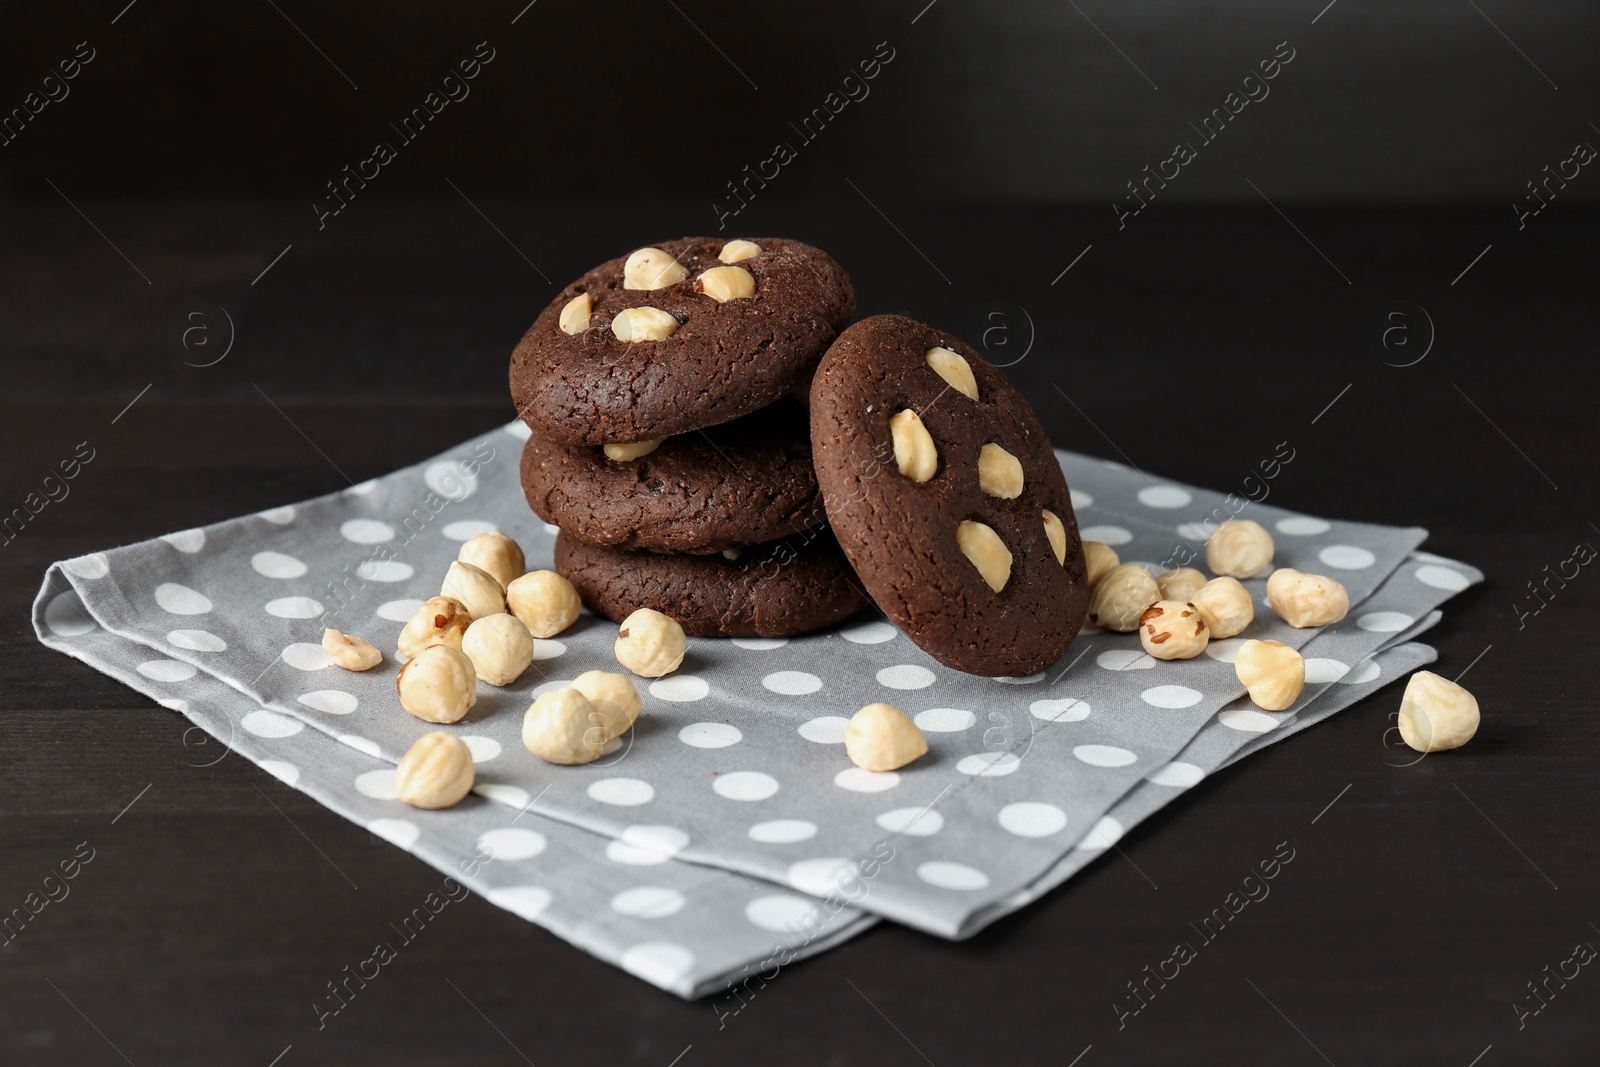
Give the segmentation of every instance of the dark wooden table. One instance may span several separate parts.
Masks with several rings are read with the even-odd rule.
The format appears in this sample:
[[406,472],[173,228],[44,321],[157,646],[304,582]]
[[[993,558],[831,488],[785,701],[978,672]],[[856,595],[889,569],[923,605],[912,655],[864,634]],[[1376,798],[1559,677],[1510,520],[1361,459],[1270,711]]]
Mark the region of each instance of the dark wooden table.
[[[96,858],[0,955],[0,1059],[9,1064],[380,1064],[1033,1063],[1493,1064],[1594,1061],[1600,975],[1582,968],[1519,1025],[1515,1008],[1583,942],[1600,945],[1594,565],[1521,617],[1514,608],[1583,541],[1597,546],[1595,215],[1556,208],[1519,233],[1503,205],[1432,211],[1288,207],[1150,210],[1119,232],[1108,210],[929,209],[879,200],[890,222],[859,200],[800,205],[765,201],[748,222],[829,247],[855,275],[862,312],[903,311],[981,340],[1013,369],[1056,442],[1218,488],[1234,487],[1281,440],[1298,449],[1273,498],[1307,511],[1432,529],[1427,547],[1481,566],[1489,581],[1451,602],[1432,635],[1447,677],[1466,669],[1485,721],[1469,747],[1410,765],[1385,737],[1401,694],[1397,686],[1193,789],[1069,884],[968,942],[953,945],[887,924],[818,959],[787,967],[736,1017],[662,994],[478,899],[450,913],[320,1034],[311,1006],[326,982],[437,881],[436,873],[234,757],[200,768],[183,719],[34,641],[27,608],[50,561],[312,496],[414,461],[510,417],[503,370],[512,343],[561,281],[646,239],[709,229],[705,204],[432,202],[364,201],[319,232],[302,203],[37,202],[9,209],[0,269],[0,408],[6,445],[0,507],[9,511],[84,440],[97,458],[2,551],[0,912],[19,905],[83,841]],[[1297,852],[1271,890],[1120,1030],[1112,1005],[1283,840]],[[1369,321],[1396,300],[1412,304],[1387,350],[1367,345]],[[209,316],[187,350],[172,342],[174,318],[211,305]],[[336,858],[359,892],[334,875],[317,851]]]

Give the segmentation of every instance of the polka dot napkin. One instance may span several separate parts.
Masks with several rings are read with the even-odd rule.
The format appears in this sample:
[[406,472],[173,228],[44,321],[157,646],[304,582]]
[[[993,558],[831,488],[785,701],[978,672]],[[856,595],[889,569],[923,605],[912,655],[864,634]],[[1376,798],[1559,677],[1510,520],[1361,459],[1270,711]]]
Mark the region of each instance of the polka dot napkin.
[[[524,544],[531,567],[550,565],[553,532],[528,512],[516,480],[521,427],[514,423],[422,464],[327,497],[64,562],[51,569],[35,611],[40,638],[178,709],[266,769],[507,907],[653,983],[687,996],[716,988],[743,968],[819,950],[882,915],[949,937],[962,937],[1059,882],[1139,818],[1272,733],[1292,733],[1383,682],[1432,654],[1400,640],[1423,628],[1438,604],[1482,576],[1455,562],[1411,556],[1425,532],[1319,519],[1172,483],[1084,456],[1060,454],[1085,536],[1114,544],[1123,558],[1173,566],[1202,546],[1207,526],[1239,510],[1275,531],[1279,564],[1333,574],[1347,584],[1356,605],[1346,622],[1318,631],[1292,631],[1263,607],[1250,633],[1306,648],[1311,685],[1290,714],[1269,717],[1244,705],[1229,660],[1239,641],[1219,641],[1197,662],[1156,663],[1131,635],[1085,633],[1053,668],[1027,679],[981,679],[944,669],[881,620],[863,619],[804,639],[693,640],[680,673],[644,686],[641,722],[615,751],[588,767],[556,768],[530,757],[520,745],[521,714],[536,692],[611,662],[612,625],[587,615],[559,639],[537,642],[534,667],[506,691],[487,688],[460,728],[478,763],[478,794],[450,812],[416,812],[392,799],[391,765],[429,726],[401,712],[393,695],[394,662],[360,675],[330,666],[318,643],[323,626],[337,626],[391,650],[403,621],[438,585],[463,540],[499,528]],[[858,706],[882,699],[904,707],[930,737],[930,755],[896,774],[855,769],[842,753],[843,724]]]

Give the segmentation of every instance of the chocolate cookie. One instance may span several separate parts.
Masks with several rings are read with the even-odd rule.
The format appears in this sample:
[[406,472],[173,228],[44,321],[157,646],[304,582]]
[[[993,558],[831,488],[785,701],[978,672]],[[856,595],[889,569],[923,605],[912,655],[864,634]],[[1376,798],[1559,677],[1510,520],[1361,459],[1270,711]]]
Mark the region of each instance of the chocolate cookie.
[[791,636],[827,626],[851,616],[867,603],[836,543],[824,530],[748,548],[732,561],[720,555],[699,556],[644,553],[586,545],[562,532],[555,541],[555,569],[574,584],[587,606],[618,623],[639,607],[653,608],[676,619],[687,633],[702,636]]
[[825,355],[812,385],[811,412],[814,458],[829,521],[852,565],[877,605],[918,645],[947,666],[992,677],[1030,675],[1060,658],[1079,628],[1087,606],[1086,570],[1069,492],[1048,440],[1026,401],[1002,374],[961,341],[907,318],[884,315],[863,320],[846,330]]
[[555,443],[594,445],[651,440],[724,423],[769,405],[809,377],[822,353],[854,316],[855,294],[847,274],[824,252],[796,241],[764,238],[754,242],[716,238],[686,238],[644,248],[594,269],[559,293],[524,336],[510,358],[510,388],[519,414],[535,433]]
[[588,544],[635,550],[710,553],[773,540],[823,524],[825,517],[814,473],[806,412],[797,404],[787,399],[759,413],[716,427],[667,438],[658,448],[633,460],[614,461],[599,447],[558,445],[532,435],[524,446],[520,478],[530,506],[543,519]]

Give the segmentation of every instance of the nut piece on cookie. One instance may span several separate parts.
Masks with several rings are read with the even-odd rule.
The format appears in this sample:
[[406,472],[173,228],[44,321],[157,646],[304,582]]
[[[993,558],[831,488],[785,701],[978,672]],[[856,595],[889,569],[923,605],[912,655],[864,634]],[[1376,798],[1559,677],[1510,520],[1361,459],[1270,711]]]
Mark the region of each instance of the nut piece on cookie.
[[1139,627],[1139,621],[1146,608],[1161,599],[1159,585],[1142,564],[1130,563],[1116,566],[1102,576],[1092,589],[1088,609],[1088,618],[1090,623],[1115,632],[1131,632]]
[[514,580],[507,588],[508,610],[525,625],[533,637],[544,639],[552,638],[569,628],[578,618],[581,608],[581,599],[574,586],[568,579],[552,570],[532,571]]
[[929,751],[926,739],[914,722],[895,706],[884,703],[875,703],[862,708],[850,719],[845,732],[846,753],[857,766],[872,772],[894,771],[914,761]]
[[681,282],[690,272],[662,249],[646,246],[630,254],[624,265],[624,290],[656,290]]
[[1113,548],[1101,542],[1084,540],[1082,544],[1085,557],[1087,574],[1086,583],[1091,591],[1106,574],[1121,564],[1120,558]]
[[1046,509],[1042,510],[1042,519],[1048,541],[1058,564],[1064,566],[1066,553],[1066,534],[1065,527],[1058,516],[1051,510]]
[[1157,576],[1157,581],[1162,593],[1162,597],[1167,600],[1188,601],[1208,582],[1205,576],[1198,570],[1186,567],[1169,570]]
[[725,264],[734,264],[758,255],[762,252],[762,248],[751,240],[737,239],[726,243],[718,254],[719,261]]
[[1163,599],[1149,606],[1140,617],[1140,637],[1143,648],[1152,657],[1163,660],[1192,659],[1205,650],[1209,641],[1206,623],[1197,608],[1192,603],[1171,599]]
[[898,470],[903,475],[918,483],[925,483],[937,472],[938,454],[931,436],[915,411],[906,408],[891,418],[889,423],[894,453]]
[[949,386],[972,400],[978,400],[978,389],[970,365],[964,357],[950,349],[936,346],[928,349],[925,355],[926,362]]
[[358,636],[345,634],[335,629],[329,628],[324,631],[322,646],[330,661],[343,668],[354,671],[366,671],[380,664],[383,658],[380,651]]
[[458,553],[458,560],[472,565],[488,573],[504,588],[526,571],[525,556],[519,544],[511,537],[496,530],[475,535],[464,543]]
[[626,443],[608,443],[603,446],[603,451],[607,458],[617,462],[629,462],[654,452],[662,442],[657,439]]
[[560,313],[558,321],[559,328],[568,335],[576,335],[585,332],[588,328],[592,304],[590,296],[586,293],[581,293],[566,303]]
[[[989,495],[1002,499],[1013,499],[1020,495],[1024,487],[1024,474],[1020,461],[998,444],[988,443],[981,448],[978,463],[980,489]],[[1064,553],[1064,532],[1062,554]]]
[[676,318],[669,313],[653,307],[643,306],[623,310],[614,317],[611,324],[612,332],[619,340],[630,343],[665,340],[677,330],[679,324]]
[[956,535],[960,549],[994,592],[998,593],[1004,589],[1009,580],[1013,559],[1012,555],[997,532],[989,526],[980,522],[965,520],[958,525]]
[[403,628],[398,639],[398,654],[403,658],[411,658],[429,645],[442,644],[459,649],[465,632],[472,620],[471,614],[461,602],[450,596],[438,596],[425,601],[413,614]]
[[705,270],[694,282],[693,290],[721,303],[754,297],[756,291],[755,280],[749,272],[739,266],[721,266]]
[[653,609],[641,608],[629,615],[621,624],[613,650],[619,663],[640,677],[656,678],[672,673],[681,665],[686,649],[686,638],[681,625],[669,616]]

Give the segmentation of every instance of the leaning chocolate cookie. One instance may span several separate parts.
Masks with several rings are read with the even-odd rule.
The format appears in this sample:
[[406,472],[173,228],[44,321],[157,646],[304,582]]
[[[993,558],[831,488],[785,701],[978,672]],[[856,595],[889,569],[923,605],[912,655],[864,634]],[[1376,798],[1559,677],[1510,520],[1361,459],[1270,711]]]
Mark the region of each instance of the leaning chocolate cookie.
[[1001,373],[959,340],[907,318],[885,315],[862,320],[844,332],[825,355],[813,383],[810,409],[815,464],[830,524],[861,581],[881,610],[920,647],[947,666],[984,676],[1030,675],[1060,658],[1080,627],[1087,605],[1086,569],[1067,486],[1048,440],[1026,401]]
[[807,416],[801,406],[787,399],[766,410],[717,427],[667,438],[656,448],[633,458],[612,458],[602,447],[558,445],[533,435],[524,446],[520,477],[529,505],[543,519],[587,544],[637,550],[707,554],[773,540],[823,524],[825,517],[813,468]]
[[593,445],[650,441],[724,423],[767,406],[807,379],[825,349],[854,316],[855,295],[847,274],[824,252],[794,240],[686,238],[645,247],[594,269],[559,293],[524,336],[510,358],[510,389],[519,414],[535,433],[555,443]]
[[782,637],[809,632],[843,620],[867,605],[840,550],[827,531],[814,531],[746,549],[730,559],[720,554],[704,556],[658,554],[587,545],[562,532],[555,541],[555,570],[572,582],[587,606],[617,623],[639,608],[652,608],[675,619],[689,635],[724,637],[751,636]]

